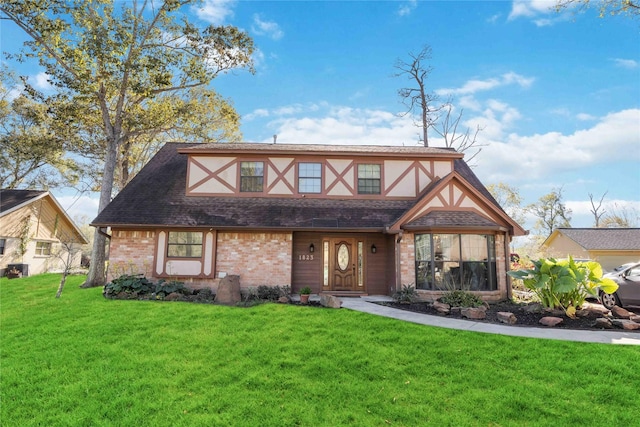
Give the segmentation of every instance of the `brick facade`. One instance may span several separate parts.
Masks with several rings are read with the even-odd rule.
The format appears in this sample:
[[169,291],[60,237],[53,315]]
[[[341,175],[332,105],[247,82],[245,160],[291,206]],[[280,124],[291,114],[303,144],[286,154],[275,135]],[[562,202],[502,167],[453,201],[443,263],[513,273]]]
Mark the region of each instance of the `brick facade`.
[[108,281],[123,274],[142,274],[148,277],[152,277],[156,242],[156,233],[153,231],[139,231],[121,230],[113,229],[110,242],[109,255]]
[[292,233],[256,233],[218,232],[217,241],[216,276],[222,273],[239,275],[241,287],[256,287],[262,285],[291,285],[292,253]]

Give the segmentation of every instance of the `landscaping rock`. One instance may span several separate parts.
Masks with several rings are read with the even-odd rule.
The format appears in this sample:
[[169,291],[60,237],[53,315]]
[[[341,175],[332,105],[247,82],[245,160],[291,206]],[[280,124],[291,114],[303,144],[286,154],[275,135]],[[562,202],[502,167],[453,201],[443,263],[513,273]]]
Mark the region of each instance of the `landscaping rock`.
[[164,300],[169,301],[176,301],[181,299],[181,295],[178,293],[175,292],[171,293],[166,296],[165,296]]
[[332,308],[341,308],[342,304],[342,301],[338,298],[332,295],[327,295],[323,294],[321,295],[320,296],[320,304],[325,307]]
[[594,320],[593,326],[594,328],[603,329],[612,329],[613,325],[610,319],[606,318],[598,318]]
[[630,319],[632,313],[623,308],[618,306],[614,306],[611,310],[611,314],[616,318],[621,319]]
[[240,284],[240,280],[238,275],[228,275],[221,280],[215,298],[215,302],[219,304],[230,305],[235,305],[241,301]]
[[545,326],[552,327],[556,326],[564,321],[563,320],[563,319],[559,317],[551,316],[545,316],[539,320],[539,323]]
[[582,309],[577,312],[594,313],[595,313],[603,315],[607,315],[610,311],[603,306],[599,304],[592,304],[587,302],[583,304]]
[[512,325],[517,323],[517,319],[515,315],[513,313],[509,312],[497,312],[497,317],[500,322]]
[[450,308],[451,308],[449,304],[442,303],[438,301],[435,301],[432,306],[437,312],[443,314],[447,314],[450,312]]
[[290,299],[288,297],[284,296],[283,296],[278,299],[278,301],[279,303],[286,304],[290,302]]
[[625,330],[636,330],[640,329],[640,324],[628,319],[612,319],[612,324],[617,327],[621,328]]
[[528,313],[539,313],[543,311],[544,307],[539,303],[534,303],[526,305],[522,309],[522,310]]
[[486,317],[486,308],[484,307],[470,308],[472,307],[466,307],[461,309],[461,315],[466,318],[479,320],[487,318]]
[[640,323],[640,315],[633,313],[631,313],[630,320],[631,320],[637,323]]
[[462,307],[451,307],[449,313],[450,315],[455,316],[461,316],[461,313]]

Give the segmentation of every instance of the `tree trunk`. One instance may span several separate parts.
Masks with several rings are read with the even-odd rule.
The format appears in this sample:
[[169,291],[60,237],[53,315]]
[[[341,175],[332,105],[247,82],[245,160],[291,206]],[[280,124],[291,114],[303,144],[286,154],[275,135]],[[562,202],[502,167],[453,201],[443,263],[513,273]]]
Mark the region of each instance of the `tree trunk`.
[[[104,286],[106,282],[106,273],[105,269],[106,257],[106,237],[96,229],[94,236],[94,241],[91,256],[90,266],[86,281],[80,287],[87,288]],[[110,203],[112,192],[117,158],[118,144],[115,137],[109,142],[101,188],[98,214]]]

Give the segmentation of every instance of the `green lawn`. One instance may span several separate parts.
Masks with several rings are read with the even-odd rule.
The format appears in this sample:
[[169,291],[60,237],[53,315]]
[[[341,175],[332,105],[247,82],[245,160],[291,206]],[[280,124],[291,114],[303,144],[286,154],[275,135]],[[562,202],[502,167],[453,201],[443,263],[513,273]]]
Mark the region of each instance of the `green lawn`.
[[104,300],[99,289],[78,289],[84,277],[71,277],[60,299],[54,299],[59,280],[58,274],[11,280],[0,279],[0,425],[5,426],[337,426],[423,426],[612,426],[637,425],[640,414],[638,387],[640,383],[640,348],[634,347],[527,339],[449,330],[412,324],[350,311],[270,304],[244,308],[169,302]]

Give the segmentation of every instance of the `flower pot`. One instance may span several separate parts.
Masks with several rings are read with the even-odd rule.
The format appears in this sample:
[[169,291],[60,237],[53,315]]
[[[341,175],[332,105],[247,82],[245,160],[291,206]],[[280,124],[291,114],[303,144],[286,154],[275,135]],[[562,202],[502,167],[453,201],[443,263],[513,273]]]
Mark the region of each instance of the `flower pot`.
[[300,296],[300,300],[301,304],[308,304],[310,295],[308,294],[301,294]]

